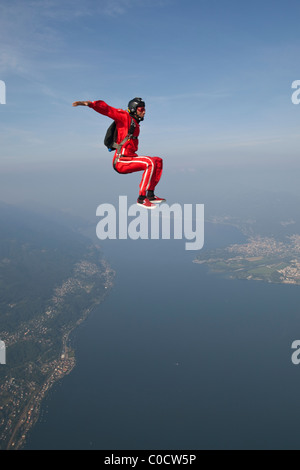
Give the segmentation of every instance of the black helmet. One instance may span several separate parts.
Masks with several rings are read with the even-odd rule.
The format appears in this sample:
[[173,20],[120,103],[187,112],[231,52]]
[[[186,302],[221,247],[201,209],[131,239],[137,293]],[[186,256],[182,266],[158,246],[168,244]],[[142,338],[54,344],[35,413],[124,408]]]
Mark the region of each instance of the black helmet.
[[129,114],[136,115],[137,108],[140,107],[145,107],[145,102],[140,98],[137,97],[129,101],[128,106],[128,110]]

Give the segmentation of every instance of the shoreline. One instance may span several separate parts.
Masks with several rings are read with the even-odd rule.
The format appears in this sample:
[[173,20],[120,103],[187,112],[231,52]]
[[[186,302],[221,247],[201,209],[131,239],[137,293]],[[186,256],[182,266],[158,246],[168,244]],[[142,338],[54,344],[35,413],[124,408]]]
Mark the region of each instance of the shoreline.
[[[49,392],[57,382],[70,374],[76,365],[76,352],[70,345],[71,335],[92,313],[96,308],[104,302],[107,296],[114,285],[115,272],[104,258],[100,262],[101,270],[99,267],[89,272],[90,265],[85,262],[84,271],[86,280],[90,283],[89,279],[93,278],[93,288],[89,288],[89,292],[94,298],[91,299],[92,305],[80,309],[78,313],[74,312],[74,321],[69,326],[61,327],[60,346],[56,357],[50,359],[45,361],[40,356],[36,363],[27,364],[26,378],[19,382],[15,380],[13,376],[6,378],[7,386],[3,390],[10,395],[10,400],[14,400],[14,396],[18,396],[15,408],[10,408],[5,420],[1,422],[5,427],[2,433],[2,449],[7,450],[19,450],[23,448],[29,433],[38,421],[40,414],[43,401]],[[30,381],[30,368],[38,370],[41,376],[46,376],[39,382],[38,380]],[[65,301],[64,294],[59,298],[59,306],[62,311],[68,306],[68,300]],[[73,284],[70,290],[71,296],[76,295],[78,286],[73,290]],[[79,288],[82,288],[83,279],[81,280]],[[99,286],[103,286],[99,293]],[[82,276],[82,270],[78,273]],[[55,312],[51,310],[51,316]],[[87,288],[83,287],[85,293]]]
[[[89,308],[84,311],[83,315],[62,338],[62,349],[59,360],[55,367],[39,389],[30,399],[18,420],[7,445],[5,450],[21,450],[26,443],[26,438],[28,434],[38,421],[40,416],[42,403],[55,384],[71,373],[76,366],[76,353],[69,358],[68,353],[73,350],[68,343],[70,339],[70,336],[77,328],[81,324],[88,318],[95,308],[105,301],[105,297],[94,304]],[[19,429],[23,426],[24,424],[24,429]]]

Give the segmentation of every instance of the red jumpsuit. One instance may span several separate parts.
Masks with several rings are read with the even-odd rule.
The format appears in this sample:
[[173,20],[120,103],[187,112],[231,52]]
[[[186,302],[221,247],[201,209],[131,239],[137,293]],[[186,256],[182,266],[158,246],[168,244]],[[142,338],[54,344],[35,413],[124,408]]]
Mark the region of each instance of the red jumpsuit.
[[[139,171],[144,171],[139,188],[140,188],[139,195],[146,196],[147,191],[153,191],[158,183],[161,177],[163,165],[163,160],[159,157],[139,156],[137,155],[138,145],[138,138],[140,130],[140,126],[136,119],[133,118],[136,125],[133,135],[136,138],[128,140],[123,144],[119,155],[117,150],[113,158],[113,165],[116,171],[123,174]],[[120,143],[127,136],[131,121],[131,116],[127,111],[114,108],[108,105],[103,101],[94,101],[89,104],[89,106],[101,114],[109,117],[116,122],[117,130],[117,143]]]

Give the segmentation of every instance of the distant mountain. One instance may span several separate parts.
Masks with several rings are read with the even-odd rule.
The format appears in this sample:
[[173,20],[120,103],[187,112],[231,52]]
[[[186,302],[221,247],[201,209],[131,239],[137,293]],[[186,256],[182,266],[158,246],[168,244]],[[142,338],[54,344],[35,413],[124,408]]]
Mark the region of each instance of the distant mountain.
[[237,226],[248,236],[271,236],[283,240],[288,236],[300,233],[300,214],[299,210],[300,202],[300,198],[290,193],[282,191],[278,190],[270,191],[253,191],[253,193],[241,194],[238,198],[234,199],[225,195],[223,199],[219,202],[218,209],[215,209],[215,216],[212,216],[208,219]]
[[[71,273],[73,266],[86,252],[87,240],[77,232],[72,230],[45,217],[17,207],[1,203],[0,208],[0,329],[14,328],[18,322],[31,318],[38,314],[44,299],[50,297],[55,286],[60,284]],[[14,308],[10,308],[8,314],[6,306],[16,304]]]

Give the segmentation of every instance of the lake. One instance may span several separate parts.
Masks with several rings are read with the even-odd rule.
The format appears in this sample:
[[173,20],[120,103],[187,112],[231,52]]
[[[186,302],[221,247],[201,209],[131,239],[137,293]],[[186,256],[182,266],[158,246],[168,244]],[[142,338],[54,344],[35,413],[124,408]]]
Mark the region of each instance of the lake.
[[[291,362],[291,343],[300,337],[299,302],[300,287],[249,281],[229,280],[208,272],[206,267],[192,262],[198,252],[184,251],[184,240],[107,240],[101,243],[106,257],[117,273],[114,287],[105,302],[96,308],[84,324],[77,329],[73,339],[77,360],[77,367],[51,390],[44,402],[40,419],[28,437],[26,449],[103,449],[107,450],[142,449],[300,449],[299,411],[300,369]],[[242,235],[233,227],[205,225],[205,247],[219,246],[242,241]]]

